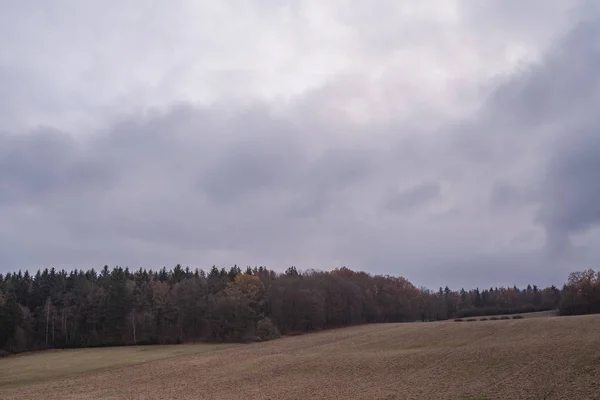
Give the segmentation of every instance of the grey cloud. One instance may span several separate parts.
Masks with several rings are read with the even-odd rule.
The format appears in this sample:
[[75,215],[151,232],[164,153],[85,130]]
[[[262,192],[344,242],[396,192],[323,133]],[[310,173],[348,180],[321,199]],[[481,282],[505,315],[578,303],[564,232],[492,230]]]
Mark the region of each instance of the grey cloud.
[[596,109],[595,105],[598,100],[599,84],[597,77],[600,61],[598,57],[599,45],[589,38],[600,35],[598,20],[581,23],[553,47],[549,51],[540,64],[524,70],[517,77],[511,76],[510,80],[496,90],[491,101],[494,107],[512,110],[511,115],[506,115],[508,121],[514,120],[518,123],[533,126],[546,125],[558,119],[561,124],[570,124],[583,118],[589,118],[589,112]]
[[288,191],[290,203],[285,207],[291,215],[302,216],[314,216],[326,210],[328,206],[336,201],[333,195],[366,179],[377,170],[377,155],[367,149],[355,149],[341,145],[323,150],[310,150],[310,143],[317,135],[327,135],[327,127],[319,125],[318,121],[306,119],[301,122],[307,126],[299,128],[293,121],[283,121],[263,115],[260,119],[253,113],[235,123],[232,141],[219,149],[219,155],[212,160],[200,174],[200,188],[210,199],[220,204],[234,204],[250,196],[276,196],[278,191]]
[[291,187],[307,161],[306,149],[292,126],[283,123],[273,124],[272,120],[266,118],[259,121],[251,120],[239,127],[239,132],[235,132],[234,141],[224,149],[220,153],[200,174],[200,187],[210,198],[219,203],[235,203],[236,198],[242,198],[260,190],[270,190],[285,187]]
[[529,79],[524,80],[520,97],[533,106],[526,108],[525,102],[515,102],[515,111],[522,114],[525,121],[533,121],[537,125],[548,126],[553,135],[549,137],[548,146],[542,147],[549,150],[549,158],[544,164],[544,172],[540,179],[540,208],[538,217],[546,229],[551,247],[564,246],[570,234],[584,231],[600,223],[600,180],[598,176],[600,169],[600,121],[597,116],[600,105],[600,44],[591,38],[600,37],[600,17],[577,26],[548,56],[546,60]]
[[[551,235],[566,235],[583,231],[600,224],[600,122],[584,131],[571,133],[558,142],[549,163],[543,184],[544,195],[540,211],[540,218]],[[600,108],[600,101],[596,105]]]
[[567,15],[567,23],[577,22],[583,10],[587,5],[585,0],[550,2],[543,0],[529,0],[525,2],[517,0],[492,0],[484,2],[471,3],[467,0],[461,0],[463,16],[469,23],[477,25],[487,31],[496,32],[495,27],[501,27],[503,34],[500,38],[506,39],[509,35],[517,35],[528,40],[544,35],[555,33],[556,23]]
[[419,184],[395,194],[387,203],[386,206],[390,211],[403,211],[413,209],[434,199],[439,196],[441,192],[441,188],[439,182],[423,182]]
[[531,187],[521,187],[505,181],[500,180],[494,182],[490,194],[490,206],[495,210],[500,211],[505,210],[510,211],[515,206],[520,206],[529,203],[534,203],[537,195]]
[[0,134],[0,203],[10,203],[17,202],[41,204],[49,196],[56,195],[67,196],[72,195],[79,191],[93,190],[110,184],[118,178],[109,167],[85,152],[72,137],[64,133],[48,129],[40,129],[26,135]]
[[[256,263],[282,269],[292,263],[302,268],[329,268],[341,265],[376,272],[404,275],[417,284],[463,286],[487,284],[560,283],[577,262],[584,264],[598,259],[598,252],[588,246],[573,247],[579,252],[556,260],[538,246],[544,230],[550,248],[560,248],[574,235],[598,226],[600,197],[596,170],[600,172],[598,119],[598,23],[581,23],[534,65],[494,80],[472,115],[422,114],[428,103],[394,114],[428,96],[411,98],[421,87],[415,83],[407,95],[396,85],[399,73],[390,68],[381,80],[370,80],[365,72],[334,76],[282,105],[237,98],[205,104],[177,104],[134,112],[126,107],[117,119],[113,114],[96,133],[42,129],[29,133],[3,133],[0,137],[0,271],[43,266],[97,267],[106,263],[153,267],[180,262],[198,266]],[[525,38],[530,46],[552,35],[553,25],[534,18],[537,1],[526,4],[530,11],[499,7],[504,2],[489,2],[460,17],[498,27],[518,13],[511,35]],[[396,35],[395,16],[391,12],[383,30],[360,18],[361,8],[344,15],[349,26],[363,22],[372,30],[360,38],[358,55],[370,55],[373,59],[355,59],[359,66],[376,64],[394,41],[388,41],[367,52],[368,43]],[[372,95],[372,88],[393,93],[383,100],[391,117],[358,119],[353,111],[338,112],[349,98],[360,102]],[[18,108],[21,116],[52,108],[19,100],[17,107],[0,94],[0,114]],[[402,32],[422,33],[421,42],[443,47],[441,42],[425,37],[426,24],[413,23]],[[481,53],[496,53],[501,46],[484,47],[488,35],[499,35],[499,28],[481,33]],[[554,4],[544,12],[549,21],[558,21],[563,6]],[[365,101],[356,113],[369,114],[372,104]],[[391,194],[388,188],[415,183]],[[381,9],[368,7],[374,21]],[[21,95],[26,91],[18,85],[9,90]],[[539,207],[537,226],[531,209]],[[433,36],[443,38],[443,29],[438,27]],[[252,77],[236,70],[232,75]]]
[[290,155],[285,153],[271,153],[255,146],[244,146],[244,149],[232,149],[231,153],[227,154],[223,160],[206,170],[202,181],[206,194],[219,203],[230,202],[238,198],[246,196],[249,192],[264,189],[268,189],[285,183],[293,167],[286,162],[292,161]]
[[319,155],[300,177],[296,184],[301,189],[296,195],[294,200],[288,208],[290,215],[303,216],[317,216],[325,212],[327,208],[335,204],[339,206],[346,202],[345,190],[351,187],[362,183],[378,171],[377,161],[373,159],[371,152],[365,150],[360,151],[337,148],[328,150]]
[[[288,246],[309,241],[300,237],[310,235],[302,217],[294,219],[289,212],[307,200],[319,205],[303,217],[324,213],[337,198],[338,192],[367,178],[373,171],[370,152],[338,148],[309,152],[306,141],[311,136],[297,129],[295,123],[271,117],[260,108],[236,110],[234,117],[225,112],[185,106],[175,106],[168,112],[152,113],[125,118],[101,135],[79,143],[64,133],[53,131],[1,137],[9,145],[2,146],[2,181],[7,193],[19,192],[19,196],[6,197],[0,213],[6,215],[3,234],[19,238],[31,244],[52,233],[53,239],[62,241],[53,247],[37,243],[39,254],[24,256],[28,251],[22,250],[21,262],[42,263],[47,256],[62,265],[71,265],[72,260],[82,256],[81,248],[87,248],[91,258],[98,260],[103,248],[108,259],[99,262],[135,262],[139,256],[130,255],[119,261],[115,256],[125,254],[124,242],[139,250],[147,246],[149,253],[160,247],[173,254],[204,252],[206,257],[213,253],[236,254],[239,250],[252,260],[269,257],[271,245],[291,258],[302,253],[302,245],[295,249]],[[33,223],[24,204],[33,200],[47,218],[37,220],[35,236],[25,239],[19,227]]]
[[501,78],[475,118],[453,125],[450,142],[457,157],[447,170],[456,172],[461,177],[477,176],[493,178],[497,171],[510,178],[493,181],[481,186],[490,188],[489,203],[496,212],[538,204],[538,213],[530,218],[544,226],[547,242],[547,249],[556,255],[569,249],[570,238],[573,234],[584,233],[599,223],[600,190],[598,186],[600,125],[597,115],[600,104],[600,46],[594,38],[600,36],[600,21],[597,4],[580,2],[580,22],[548,49],[540,61],[509,76]]
[[[401,269],[408,275],[422,275],[424,281],[430,282],[429,286],[434,288],[447,285],[456,290],[462,287],[467,288],[465,282],[473,282],[481,288],[518,285],[522,286],[526,281],[542,286],[557,285],[564,281],[565,270],[571,267],[565,263],[557,264],[540,252],[515,252],[491,254],[486,254],[473,249],[470,253],[462,253],[456,254],[451,257],[444,255],[437,256],[428,254],[423,256],[403,256],[406,260]],[[377,265],[384,271],[395,271],[398,267],[392,259],[378,259]],[[438,272],[445,271],[444,275]]]

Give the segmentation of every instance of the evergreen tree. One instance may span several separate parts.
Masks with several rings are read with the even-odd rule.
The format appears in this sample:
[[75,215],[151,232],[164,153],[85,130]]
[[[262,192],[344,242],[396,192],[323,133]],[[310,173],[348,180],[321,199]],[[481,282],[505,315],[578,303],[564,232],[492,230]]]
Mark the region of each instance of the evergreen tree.
[[325,272],[311,270],[301,273],[293,265],[281,274],[263,267],[247,267],[244,275],[236,264],[228,270],[213,266],[207,275],[203,270],[190,271],[179,264],[169,271],[164,267],[157,271],[142,269],[133,272],[118,266],[112,269],[105,265],[98,274],[94,269],[86,270],[58,271],[54,268],[39,270],[34,274],[24,271],[0,275],[0,350],[14,352],[51,347],[74,347],[116,344],[167,343],[196,340],[234,341],[276,337],[279,332],[287,334],[365,323],[442,319],[466,316],[517,313],[559,307],[561,314],[600,313],[600,274],[590,270],[571,274],[562,291],[554,286],[542,289],[532,284],[523,291],[515,287],[453,292],[447,285],[435,291],[416,287],[402,277],[372,275],[343,268]]

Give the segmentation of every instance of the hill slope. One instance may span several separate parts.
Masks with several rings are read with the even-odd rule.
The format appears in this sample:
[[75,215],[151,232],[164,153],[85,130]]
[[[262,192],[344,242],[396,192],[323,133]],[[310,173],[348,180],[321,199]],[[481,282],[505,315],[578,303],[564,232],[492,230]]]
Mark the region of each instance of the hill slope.
[[[112,370],[95,371],[73,377],[53,378],[26,386],[17,386],[18,372],[13,369],[13,387],[0,386],[0,398],[13,399],[55,398],[66,399],[92,398],[99,399],[119,399],[130,398],[159,399],[171,398],[184,399],[287,399],[316,398],[339,399],[357,398],[372,399],[486,399],[599,399],[600,388],[600,316],[536,318],[505,321],[449,322],[369,325],[336,330],[225,349],[203,350],[200,354],[183,355],[123,367],[115,351],[115,366]],[[0,371],[8,371],[18,357],[0,360]],[[27,356],[31,365],[39,365],[46,352]],[[79,352],[96,352],[104,349],[86,349]],[[66,358],[71,351],[64,351]]]

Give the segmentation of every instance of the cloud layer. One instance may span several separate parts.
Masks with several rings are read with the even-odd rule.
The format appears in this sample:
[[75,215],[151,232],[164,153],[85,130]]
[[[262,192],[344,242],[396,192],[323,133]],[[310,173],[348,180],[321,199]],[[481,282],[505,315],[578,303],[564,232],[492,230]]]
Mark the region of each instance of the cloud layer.
[[262,264],[281,270],[290,266],[327,269],[343,265],[372,272],[403,275],[420,286],[496,285],[561,283],[570,270],[595,266],[600,259],[600,252],[591,245],[600,237],[600,121],[596,115],[600,107],[600,8],[592,2],[529,2],[493,1],[478,6],[471,2],[378,2],[376,7],[316,2],[251,2],[244,5],[187,2],[177,11],[165,2],[152,9],[134,0],[110,8],[91,1],[89,9],[66,0],[46,9],[25,1],[4,2],[0,9],[0,216],[0,271],[51,266],[68,268],[119,265],[157,267],[179,263],[205,268],[211,265]]

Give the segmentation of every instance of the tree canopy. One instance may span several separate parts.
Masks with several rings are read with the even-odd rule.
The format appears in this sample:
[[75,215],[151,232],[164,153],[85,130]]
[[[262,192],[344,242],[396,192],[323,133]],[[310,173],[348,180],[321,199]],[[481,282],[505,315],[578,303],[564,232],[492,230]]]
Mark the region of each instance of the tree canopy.
[[12,352],[58,347],[78,347],[162,343],[177,343],[195,340],[220,341],[251,341],[272,339],[282,334],[293,334],[366,323],[443,320],[457,317],[514,313],[559,308],[563,314],[600,312],[600,275],[590,270],[571,274],[562,291],[554,286],[541,289],[536,286],[458,290],[442,287],[437,291],[416,287],[403,277],[384,276],[352,271],[346,267],[327,271],[301,271],[291,266],[283,273],[277,273],[264,267],[247,267],[243,272],[237,265],[227,269],[214,266],[207,272],[177,265],[172,269],[130,271],[121,267],[70,271],[50,269],[39,270],[33,276],[27,271],[0,275],[0,349]]

